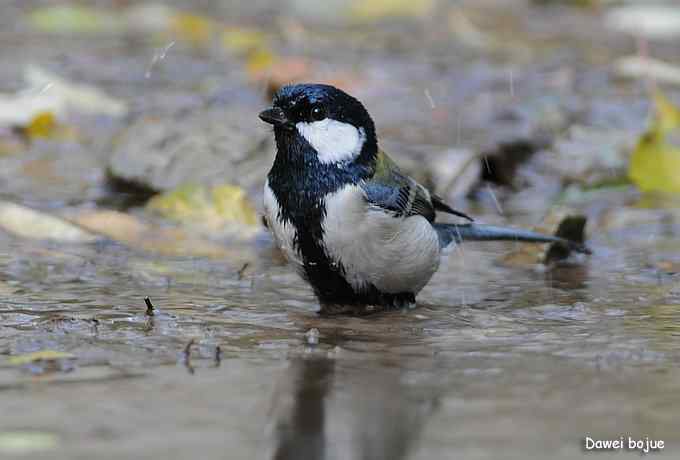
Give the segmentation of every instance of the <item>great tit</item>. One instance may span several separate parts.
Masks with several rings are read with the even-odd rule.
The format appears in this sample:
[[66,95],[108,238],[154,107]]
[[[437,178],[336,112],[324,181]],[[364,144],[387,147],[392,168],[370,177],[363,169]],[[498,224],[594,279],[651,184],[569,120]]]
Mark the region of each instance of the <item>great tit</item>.
[[[466,240],[505,240],[548,243],[556,242],[585,253],[587,248],[560,238],[522,230],[475,224],[470,217],[453,209],[440,198],[402,172],[386,153],[379,148],[374,124],[366,109],[357,99],[332,86],[317,84],[298,84],[283,87],[274,95],[273,106],[259,114],[260,118],[273,126],[277,153],[264,187],[264,220],[287,259],[310,284],[320,303],[322,313],[352,312],[357,313],[415,306],[415,297],[429,281],[439,266],[442,250],[452,243],[456,244]],[[471,223],[455,224],[434,222],[438,211],[467,219]]]

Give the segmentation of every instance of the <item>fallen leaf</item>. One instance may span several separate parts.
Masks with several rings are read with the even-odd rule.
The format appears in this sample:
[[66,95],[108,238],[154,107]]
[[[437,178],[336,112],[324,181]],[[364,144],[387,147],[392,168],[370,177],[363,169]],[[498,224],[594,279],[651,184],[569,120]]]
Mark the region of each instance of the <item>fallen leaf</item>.
[[57,123],[54,114],[51,112],[41,112],[36,115],[24,129],[24,131],[29,139],[40,138],[48,138],[53,134],[57,126]]
[[20,366],[22,370],[33,375],[46,375],[56,373],[67,373],[73,371],[75,367],[76,356],[67,353],[49,350],[40,351],[8,358],[8,364],[15,366]]
[[188,184],[180,187],[172,191],[153,197],[146,206],[150,209],[156,211],[165,217],[181,222],[201,225],[209,228],[218,229],[229,224],[239,224],[249,227],[257,226],[258,220],[256,211],[242,188],[230,185],[223,185],[210,188]]
[[655,264],[656,268],[669,274],[673,274],[680,273],[680,262],[672,261],[660,261]]
[[22,455],[39,452],[48,451],[56,448],[59,443],[59,438],[55,434],[46,432],[34,431],[6,431],[0,433],[0,452],[9,455]]
[[432,11],[434,4],[434,0],[354,0],[350,7],[350,16],[355,19],[361,21],[376,21],[384,18],[401,17],[420,17],[425,15]]
[[57,96],[63,103],[66,109],[82,113],[101,114],[116,117],[121,117],[127,114],[127,104],[123,101],[110,97],[100,90],[92,86],[72,83],[46,70],[36,66],[29,66],[26,71],[26,78],[30,86],[43,92]]
[[73,219],[77,224],[92,232],[100,234],[131,247],[158,254],[172,256],[192,256],[225,259],[233,260],[236,265],[244,263],[250,260],[250,254],[245,251],[236,251],[204,239],[189,235],[183,229],[153,226],[141,221],[133,216],[119,212],[106,210],[107,211],[90,211],[77,216]]
[[258,225],[259,220],[256,212],[244,189],[230,185],[215,186],[212,190],[212,199],[216,211],[225,221],[232,222],[236,222],[252,226]]
[[34,28],[44,32],[70,34],[77,33],[88,34],[93,33],[116,32],[124,29],[125,24],[121,17],[116,13],[96,8],[79,5],[56,5],[34,9],[29,16],[29,21]]
[[245,56],[246,60],[246,70],[251,80],[257,81],[261,80],[268,81],[274,68],[281,59],[271,50],[266,37],[264,33],[255,29],[240,27],[232,27],[228,26],[223,29],[222,36],[222,40],[224,47],[235,54]]
[[213,20],[203,16],[187,13],[179,13],[173,15],[171,19],[170,30],[176,37],[195,46],[204,46],[209,43],[216,33],[217,25]]
[[255,50],[267,48],[267,40],[265,34],[259,30],[243,27],[228,26],[223,29],[222,36],[222,42],[226,49],[239,54],[247,53]]
[[246,69],[248,73],[253,79],[257,80],[259,75],[270,75],[273,68],[277,61],[277,57],[269,50],[265,48],[261,48],[255,50],[247,56]]
[[69,222],[57,217],[10,202],[0,201],[0,227],[6,231],[20,237],[35,239],[40,239],[58,241],[72,243],[85,243],[97,240],[96,236]]
[[127,103],[108,96],[96,88],[86,85],[75,84],[36,66],[30,66],[25,69],[24,76],[28,84],[27,88],[17,93],[9,94],[0,94],[0,126],[25,127],[34,122],[39,115],[44,117],[40,119],[43,129],[48,121],[46,114],[51,114],[55,121],[64,118],[68,112],[108,115],[114,117],[124,116],[127,112]]
[[31,123],[32,119],[37,115],[41,113],[52,113],[59,117],[64,116],[66,111],[63,100],[54,94],[50,94],[38,89],[30,89],[14,94],[0,94],[0,126],[11,127],[24,127]]
[[647,132],[641,136],[632,154],[628,172],[631,179],[642,192],[659,192],[680,193],[680,110],[660,93],[655,93],[655,100],[656,114]]
[[8,359],[8,363],[12,365],[18,366],[40,361],[53,361],[67,359],[73,359],[77,358],[73,354],[51,350],[41,350],[43,351],[34,352],[21,355],[13,356]]

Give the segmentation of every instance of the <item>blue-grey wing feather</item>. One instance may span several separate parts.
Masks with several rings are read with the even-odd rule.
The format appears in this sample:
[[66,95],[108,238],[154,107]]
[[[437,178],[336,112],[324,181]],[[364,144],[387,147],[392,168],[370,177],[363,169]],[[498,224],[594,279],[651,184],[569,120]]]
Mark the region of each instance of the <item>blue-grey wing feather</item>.
[[362,184],[367,200],[373,205],[393,213],[397,217],[407,217],[415,215],[421,215],[429,221],[434,222],[436,215],[436,211],[446,212],[472,220],[471,218],[460,212],[454,210],[445,203],[438,196],[430,194],[428,190],[410,177],[402,173],[394,162],[382,151],[378,151],[374,175]]

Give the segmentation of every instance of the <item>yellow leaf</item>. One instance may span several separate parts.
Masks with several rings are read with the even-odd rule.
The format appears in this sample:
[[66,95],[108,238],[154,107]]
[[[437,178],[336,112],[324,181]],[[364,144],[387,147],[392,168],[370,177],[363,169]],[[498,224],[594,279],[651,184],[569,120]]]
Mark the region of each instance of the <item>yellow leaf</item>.
[[254,77],[262,74],[271,69],[277,60],[275,55],[269,50],[265,48],[258,48],[250,53],[247,59],[246,69],[249,75]]
[[350,16],[361,21],[374,21],[389,17],[417,17],[427,15],[433,8],[434,4],[434,0],[354,0],[350,8]]
[[672,143],[673,136],[677,139],[680,134],[680,110],[661,94],[657,93],[655,97],[656,114],[647,132],[641,136],[632,154],[629,167],[629,176],[642,192],[661,192],[680,193],[680,146]]
[[33,363],[39,361],[53,361],[67,359],[75,359],[75,356],[69,353],[50,350],[44,350],[22,355],[13,356],[8,359],[8,363],[12,365],[23,365]]
[[248,52],[265,47],[266,43],[266,36],[260,31],[253,29],[241,27],[227,27],[223,30],[222,37],[223,45],[229,50],[239,54]]
[[212,198],[216,212],[227,220],[243,223],[249,225],[257,225],[258,221],[256,212],[245,192],[242,188],[229,185],[222,185],[212,189]]
[[178,13],[173,16],[171,23],[171,31],[179,38],[195,46],[200,46],[208,44],[215,32],[216,24],[210,19],[202,16],[186,13]]
[[256,211],[242,188],[230,185],[224,185],[211,188],[188,184],[166,193],[156,196],[150,200],[147,206],[152,209],[171,219],[187,223],[196,223],[215,228],[231,223],[243,224],[249,226],[255,226],[258,222]]
[[62,33],[66,34],[75,33],[115,32],[124,29],[124,23],[121,17],[112,12],[91,7],[72,5],[54,5],[35,9],[30,14],[29,19],[32,26],[41,31],[52,33]]
[[78,139],[78,133],[74,128],[59,124],[56,115],[50,111],[44,111],[36,114],[23,129],[19,131],[24,135],[27,140],[44,139],[70,140],[74,140]]
[[654,95],[654,99],[656,114],[653,126],[651,126],[662,133],[666,133],[672,130],[680,127],[680,109],[665,97],[662,93],[657,91]]
[[44,138],[48,138],[53,135],[57,127],[56,118],[52,112],[41,112],[33,117],[29,124],[25,127],[24,132],[29,139]]

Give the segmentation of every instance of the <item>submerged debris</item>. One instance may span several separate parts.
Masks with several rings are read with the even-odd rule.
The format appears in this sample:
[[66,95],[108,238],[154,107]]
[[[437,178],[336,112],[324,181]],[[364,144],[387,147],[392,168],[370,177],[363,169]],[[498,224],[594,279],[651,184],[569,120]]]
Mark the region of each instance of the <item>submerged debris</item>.
[[9,358],[8,363],[12,365],[19,366],[24,370],[32,374],[38,375],[56,372],[70,372],[74,370],[76,358],[73,354],[69,353],[51,350],[40,351],[16,356]]
[[247,262],[238,270],[237,274],[238,276],[238,280],[243,280],[245,273],[250,266],[250,264],[251,263]]
[[155,308],[153,304],[151,302],[149,297],[148,296],[144,298],[144,301],[146,305],[146,309],[145,314],[147,316],[154,316],[155,314],[154,310]]
[[[568,241],[582,245],[585,243],[585,228],[587,221],[586,217],[581,215],[571,215],[566,217],[561,221],[554,235],[560,237]],[[544,258],[544,264],[548,264],[566,259],[572,253],[572,249],[560,243],[554,243],[549,246]],[[585,253],[590,254],[591,250],[584,246]]]
[[313,346],[318,345],[319,341],[320,331],[316,328],[310,328],[305,334],[307,344]]
[[218,344],[215,348],[214,360],[215,366],[215,367],[219,367],[221,363],[222,357],[222,351],[220,346]]
[[540,233],[551,234],[567,240],[571,246],[567,247],[564,243],[553,243],[548,246],[540,243],[522,244],[522,246],[501,258],[501,263],[513,266],[534,266],[538,264],[549,264],[569,258],[575,251],[590,255],[591,251],[585,244],[585,227],[588,219],[571,209],[562,207],[558,207],[551,210],[540,225],[534,229]]
[[195,370],[191,363],[191,349],[195,343],[195,339],[191,339],[186,345],[182,353],[182,363],[190,374],[194,375]]

